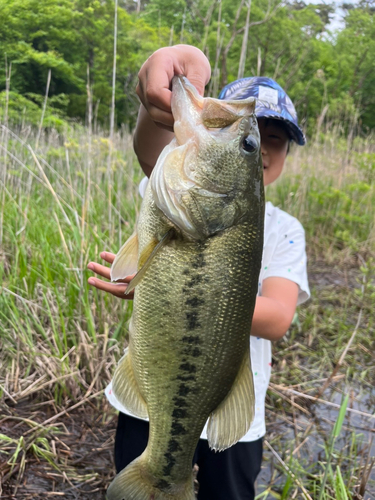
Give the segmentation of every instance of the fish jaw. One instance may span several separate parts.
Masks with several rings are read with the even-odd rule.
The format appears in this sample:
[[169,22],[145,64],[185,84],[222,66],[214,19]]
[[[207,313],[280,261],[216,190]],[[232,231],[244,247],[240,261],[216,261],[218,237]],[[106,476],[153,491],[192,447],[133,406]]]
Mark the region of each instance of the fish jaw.
[[208,138],[208,132],[203,124],[201,115],[204,104],[204,98],[200,96],[194,86],[183,76],[175,76],[172,81],[172,97],[171,106],[174,119],[174,132],[178,145],[186,144],[189,140],[194,140],[198,135],[202,135]]

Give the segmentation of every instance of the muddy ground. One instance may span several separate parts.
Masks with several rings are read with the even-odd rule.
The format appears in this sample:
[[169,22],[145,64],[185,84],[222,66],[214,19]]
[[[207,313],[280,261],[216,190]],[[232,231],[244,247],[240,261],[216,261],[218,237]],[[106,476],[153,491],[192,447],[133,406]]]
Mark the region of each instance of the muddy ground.
[[[105,491],[114,474],[113,451],[117,418],[116,413],[109,408],[103,399],[95,404],[89,402],[58,419],[58,424],[49,433],[48,440],[52,447],[51,464],[47,459],[47,455],[38,457],[34,450],[29,449],[24,455],[24,461],[18,457],[14,469],[7,463],[8,457],[0,455],[0,472],[2,476],[2,490],[1,499],[27,500],[32,499],[71,499],[90,500],[103,499]],[[35,422],[43,422],[53,411],[53,407],[39,407],[37,403],[25,402],[15,407],[2,408],[0,423],[0,433],[16,439],[30,431],[30,425],[18,418],[30,419],[31,413]],[[26,448],[28,439],[32,440],[32,433],[25,436]],[[20,453],[25,453],[21,448]],[[24,471],[20,470],[24,466]]]

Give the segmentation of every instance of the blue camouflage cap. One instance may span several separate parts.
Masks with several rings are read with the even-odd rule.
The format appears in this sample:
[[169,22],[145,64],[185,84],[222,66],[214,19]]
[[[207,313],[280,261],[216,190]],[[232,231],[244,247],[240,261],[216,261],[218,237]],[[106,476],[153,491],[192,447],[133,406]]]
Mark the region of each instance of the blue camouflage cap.
[[284,121],[290,135],[291,139],[300,145],[304,145],[306,141],[305,135],[299,125],[296,111],[292,101],[280,85],[276,83],[273,79],[265,77],[247,77],[234,81],[223,88],[219,95],[219,99],[230,100],[234,100],[245,99],[249,97],[253,97],[257,98],[255,110],[255,115],[259,118],[270,118]]

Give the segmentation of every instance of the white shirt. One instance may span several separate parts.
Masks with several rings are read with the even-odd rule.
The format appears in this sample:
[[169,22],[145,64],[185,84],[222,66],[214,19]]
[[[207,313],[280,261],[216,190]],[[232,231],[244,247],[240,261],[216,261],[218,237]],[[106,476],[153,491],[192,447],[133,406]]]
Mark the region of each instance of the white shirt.
[[[288,279],[296,283],[299,287],[298,304],[305,302],[310,296],[307,275],[304,229],[297,219],[278,208],[273,206],[271,202],[267,202],[265,210],[264,244],[258,294],[261,295],[262,281],[269,277],[280,277]],[[265,418],[265,398],[270,379],[272,359],[271,348],[271,341],[257,337],[250,336],[250,351],[255,391],[255,416],[251,427],[247,434],[239,440],[244,442],[255,441],[266,434]],[[125,409],[113,394],[111,382],[107,387],[105,392],[109,401],[117,410],[132,416],[132,413]],[[143,178],[138,189],[143,198],[148,178]],[[200,437],[207,440],[206,425]]]

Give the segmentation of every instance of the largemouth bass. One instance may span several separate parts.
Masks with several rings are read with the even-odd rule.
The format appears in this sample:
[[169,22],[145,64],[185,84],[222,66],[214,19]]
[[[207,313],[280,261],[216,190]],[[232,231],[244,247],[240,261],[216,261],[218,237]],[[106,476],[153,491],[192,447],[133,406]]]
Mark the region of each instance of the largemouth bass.
[[221,451],[234,444],[248,431],[254,416],[254,389],[250,363],[249,340],[252,318],[257,292],[262,253],[264,212],[263,175],[258,127],[254,113],[254,100],[226,101],[200,97],[194,87],[183,77],[174,77],[172,84],[172,110],[175,120],[173,141],[163,150],[153,171],[146,190],[135,232],[118,253],[112,267],[112,281],[139,271],[129,285],[128,292],[135,287],[134,306],[129,329],[129,345],[115,372],[112,388],[117,399],[136,416],[149,417],[150,427],[149,439],[145,452],[116,476],[106,493],[109,500],[194,500],[192,462],[195,449],[203,428],[208,418],[207,434],[210,447]]

